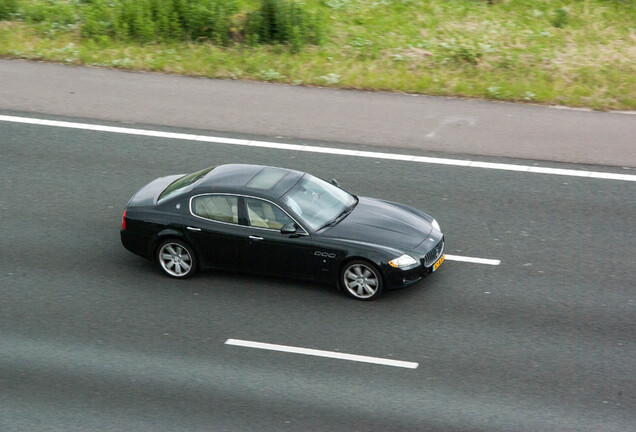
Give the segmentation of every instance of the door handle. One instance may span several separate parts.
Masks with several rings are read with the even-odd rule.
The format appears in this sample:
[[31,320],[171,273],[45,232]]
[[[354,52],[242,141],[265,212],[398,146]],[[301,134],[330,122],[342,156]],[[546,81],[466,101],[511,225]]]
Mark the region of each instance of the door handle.
[[201,231],[201,228],[188,226],[187,229],[191,231],[197,231],[195,232]]
[[248,237],[252,240],[259,241],[263,240],[263,237],[251,235]]

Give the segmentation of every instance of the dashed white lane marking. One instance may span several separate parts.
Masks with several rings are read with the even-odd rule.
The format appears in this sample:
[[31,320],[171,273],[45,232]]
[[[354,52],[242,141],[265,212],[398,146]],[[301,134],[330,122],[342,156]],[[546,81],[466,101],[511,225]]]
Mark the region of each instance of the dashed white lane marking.
[[283,352],[321,357],[376,364],[413,369],[417,368],[419,364],[415,362],[411,362],[382,358],[348,354],[337,352],[319,350],[265,343],[233,339],[228,339],[224,344],[229,345],[245,347],[266,350]]
[[456,261],[463,262],[480,264],[491,265],[495,266],[500,265],[501,261],[496,259],[488,259],[472,257],[461,256],[446,254],[444,259],[451,261]]
[[520,165],[463,160],[440,158],[418,156],[403,154],[363,151],[272,142],[228,138],[158,131],[80,123],[11,116],[0,115],[0,121],[95,131],[172,139],[197,141],[229,145],[245,146],[318,153],[380,159],[465,167],[543,174],[625,181],[636,181],[636,175],[566,169],[559,169]]

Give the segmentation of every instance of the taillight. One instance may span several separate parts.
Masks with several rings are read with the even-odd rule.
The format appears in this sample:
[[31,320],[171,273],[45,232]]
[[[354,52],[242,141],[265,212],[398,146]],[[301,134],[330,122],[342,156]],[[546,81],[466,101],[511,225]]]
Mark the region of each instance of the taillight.
[[126,208],[123,213],[122,220],[122,230],[126,230]]

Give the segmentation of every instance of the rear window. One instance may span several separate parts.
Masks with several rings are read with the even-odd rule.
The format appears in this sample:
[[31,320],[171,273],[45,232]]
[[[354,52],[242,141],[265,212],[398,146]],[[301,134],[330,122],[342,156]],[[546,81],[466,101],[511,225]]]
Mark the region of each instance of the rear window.
[[215,168],[213,167],[209,168],[186,175],[178,179],[172,183],[159,195],[158,200],[166,199],[177,194],[185,188],[195,183],[203,177],[212,170]]

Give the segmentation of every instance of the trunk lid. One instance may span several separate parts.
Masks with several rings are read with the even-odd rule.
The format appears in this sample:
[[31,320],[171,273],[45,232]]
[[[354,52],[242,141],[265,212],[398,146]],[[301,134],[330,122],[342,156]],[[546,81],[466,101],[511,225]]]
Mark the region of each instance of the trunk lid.
[[164,190],[172,183],[176,180],[184,176],[184,174],[180,174],[178,175],[174,175],[158,178],[144,186],[141,189],[135,193],[128,203],[128,207],[133,207],[150,206],[156,204],[159,194]]

